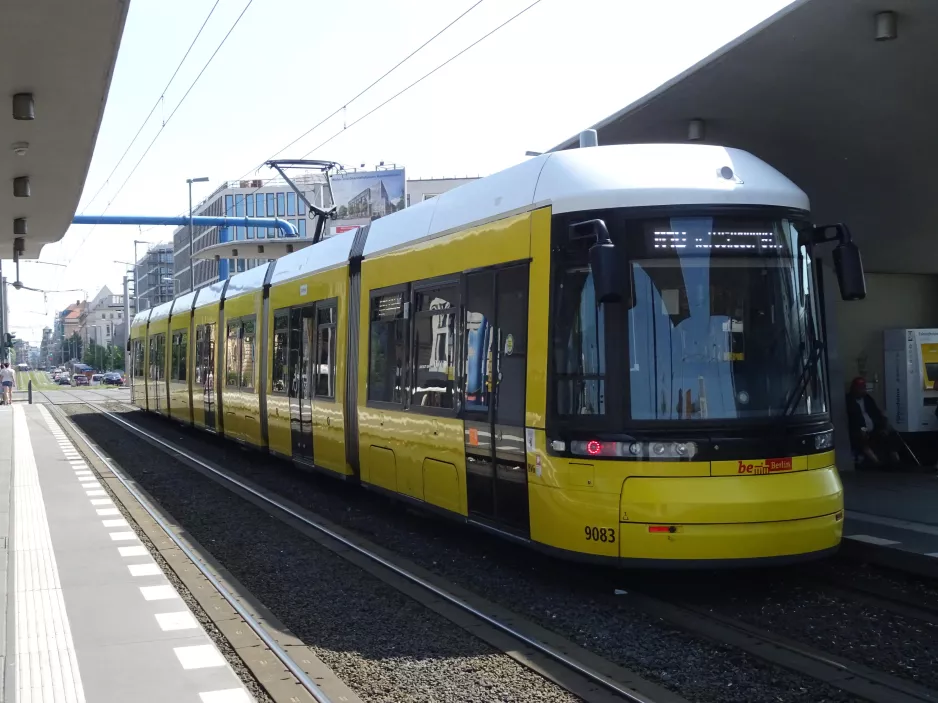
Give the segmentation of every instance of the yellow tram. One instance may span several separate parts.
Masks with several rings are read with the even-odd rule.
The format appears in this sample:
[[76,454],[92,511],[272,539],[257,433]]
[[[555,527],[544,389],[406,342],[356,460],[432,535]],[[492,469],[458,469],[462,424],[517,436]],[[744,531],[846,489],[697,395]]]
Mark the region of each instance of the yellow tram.
[[853,300],[865,294],[860,258],[845,227],[811,227],[807,196],[781,174],[747,152],[704,145],[621,145],[549,153],[137,314],[131,332],[133,404],[146,409],[557,554],[629,565],[729,564],[817,557],[837,548],[842,534],[843,494],[834,461],[815,247],[839,239],[834,255],[842,296]]

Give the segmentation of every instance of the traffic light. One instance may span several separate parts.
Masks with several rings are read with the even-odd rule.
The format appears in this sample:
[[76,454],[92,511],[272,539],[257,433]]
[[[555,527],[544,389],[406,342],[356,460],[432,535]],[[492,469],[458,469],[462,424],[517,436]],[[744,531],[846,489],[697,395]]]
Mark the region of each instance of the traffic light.
[[15,333],[9,333],[9,332],[5,334],[4,346],[7,348],[12,348],[14,345],[14,341]]

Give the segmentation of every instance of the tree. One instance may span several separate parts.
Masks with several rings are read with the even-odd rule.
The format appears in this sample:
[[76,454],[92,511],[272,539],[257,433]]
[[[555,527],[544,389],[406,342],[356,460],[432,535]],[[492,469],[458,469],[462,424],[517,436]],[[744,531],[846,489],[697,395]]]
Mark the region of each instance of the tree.
[[101,360],[101,354],[100,347],[92,340],[89,341],[82,357],[81,358],[83,363],[96,369],[98,364]]
[[67,341],[67,345],[66,346],[68,359],[82,359],[82,350],[83,344],[80,335],[75,331]]

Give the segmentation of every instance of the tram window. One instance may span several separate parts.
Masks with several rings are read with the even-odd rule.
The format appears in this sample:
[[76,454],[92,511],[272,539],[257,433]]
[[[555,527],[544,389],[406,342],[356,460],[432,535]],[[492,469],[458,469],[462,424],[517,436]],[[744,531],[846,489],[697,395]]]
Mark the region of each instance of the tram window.
[[554,340],[554,357],[557,412],[561,415],[602,415],[606,412],[604,383],[606,371],[605,356],[605,310],[603,305],[596,306],[592,277],[587,267],[569,269],[563,273],[557,291],[557,309]]
[[317,311],[317,328],[316,357],[314,375],[314,393],[316,398],[335,399],[336,350],[336,321],[337,311],[335,303],[328,303],[319,307]]
[[150,372],[150,379],[156,381],[165,379],[164,360],[165,339],[163,334],[158,334],[150,337],[150,356],[149,360]]
[[406,321],[404,317],[404,307],[403,294],[399,292],[392,294],[372,297],[370,336],[368,398],[373,401],[401,404],[403,400],[404,384],[404,371],[406,364]]
[[133,361],[134,365],[133,370],[134,377],[144,378],[144,346],[140,340],[134,340],[133,345]]
[[187,371],[188,333],[185,332],[180,333],[179,347],[180,351],[179,356],[178,380],[184,383],[187,379]]
[[226,359],[226,386],[238,388],[239,384],[240,360],[240,347],[239,343],[240,329],[240,321],[228,323],[227,330]]
[[201,380],[203,388],[210,391],[214,389],[215,357],[215,323],[203,325],[203,347],[201,356],[203,368],[202,380]]
[[276,393],[286,393],[286,385],[289,373],[288,366],[289,313],[285,311],[277,311],[274,317],[273,356],[271,392]]
[[415,332],[414,339],[415,376],[411,399],[411,407],[427,407],[449,409],[454,408],[455,366],[455,312],[458,295],[457,287],[451,287],[420,291],[415,297],[416,309],[414,319]]
[[242,321],[241,336],[242,334],[241,345],[240,384],[242,390],[253,392],[255,361],[256,322],[253,316]]
[[180,356],[180,333],[173,333],[171,339],[171,353],[170,376],[170,380],[175,381],[179,381],[179,368],[180,364],[179,360]]

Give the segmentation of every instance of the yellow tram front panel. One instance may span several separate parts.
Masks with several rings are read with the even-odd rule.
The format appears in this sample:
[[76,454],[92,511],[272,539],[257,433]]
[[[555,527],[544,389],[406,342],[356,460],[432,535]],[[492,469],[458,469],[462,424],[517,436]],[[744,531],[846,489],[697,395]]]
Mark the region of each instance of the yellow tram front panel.
[[[176,354],[184,354],[185,358],[180,361],[184,364],[184,374],[174,373],[172,367],[168,376],[169,390],[169,403],[170,417],[186,424],[190,423],[191,415],[189,392],[189,378],[192,366],[191,361],[193,350],[193,344],[189,334],[189,328],[192,314],[190,309],[185,309],[172,315],[169,325],[168,345],[167,352],[169,356],[171,365],[176,362]],[[184,335],[185,347],[177,350],[174,342],[178,335]]]
[[215,302],[197,308],[192,312],[194,336],[190,341],[190,346],[196,351],[200,328],[204,330],[209,325],[213,331],[214,339],[211,350],[203,350],[204,358],[196,360],[192,367],[191,382],[192,390],[193,422],[195,426],[217,432],[219,423],[217,409],[210,427],[206,425],[206,403],[210,402],[213,406],[217,401],[216,383],[221,379],[216,379],[217,356],[224,343],[224,334],[219,335],[218,325],[219,315],[219,303]]
[[562,550],[614,558],[656,560],[725,560],[809,554],[837,547],[842,537],[843,489],[830,452],[791,458],[802,469],[762,474],[711,475],[711,462],[631,462],[553,456],[546,451],[545,433],[535,430],[535,449],[528,451],[528,471],[531,537],[536,542]]
[[[338,267],[281,283],[271,287],[269,294],[268,338],[273,339],[275,312],[331,300],[336,300],[336,339],[334,399],[315,397],[311,398],[313,460],[316,466],[347,476],[355,474],[346,459],[345,442],[344,404],[345,400],[348,316],[348,267],[343,265]],[[292,452],[289,399],[285,389],[269,393],[267,398],[268,416],[268,438],[271,451],[289,457]],[[268,348],[268,370],[267,387],[271,389],[273,365],[273,343]]]
[[[218,333],[218,347],[224,348],[221,411],[223,415],[223,431],[226,436],[258,447],[263,446],[260,422],[260,405],[258,389],[261,335],[262,295],[260,290],[225,300],[224,313],[224,328]],[[249,345],[241,336],[240,331],[233,347],[227,331],[234,324],[253,319],[254,325],[253,342]],[[250,353],[250,364],[244,361]],[[233,350],[238,359],[233,359]]]
[[431,415],[414,411],[369,407],[367,394],[371,291],[404,283],[412,283],[466,271],[530,258],[530,236],[532,213],[524,213],[470,228],[365,260],[362,265],[362,300],[360,320],[359,405],[360,459],[362,481],[408,496],[462,515],[467,515],[464,424],[454,415]]

